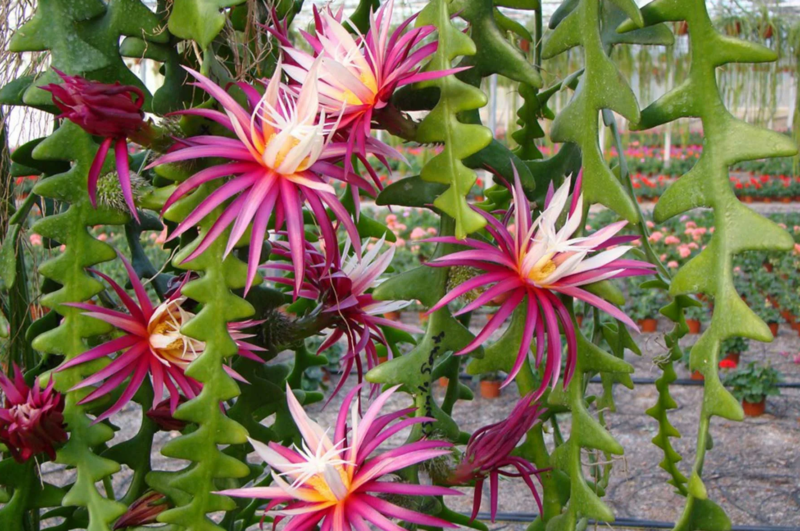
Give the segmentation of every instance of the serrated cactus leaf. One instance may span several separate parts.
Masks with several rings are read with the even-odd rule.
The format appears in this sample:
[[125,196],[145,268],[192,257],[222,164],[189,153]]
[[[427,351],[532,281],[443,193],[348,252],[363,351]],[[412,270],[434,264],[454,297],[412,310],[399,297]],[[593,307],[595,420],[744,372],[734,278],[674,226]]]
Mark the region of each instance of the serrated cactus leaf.
[[226,8],[241,4],[245,0],[174,0],[168,24],[169,32],[182,39],[190,39],[195,41],[205,50],[222,29],[225,24],[226,18],[221,11]]
[[[484,126],[460,123],[458,113],[478,109],[487,103],[486,97],[480,90],[451,75],[422,83],[421,87],[438,87],[440,94],[439,102],[420,124],[417,133],[417,141],[424,143],[435,142],[444,142],[444,150],[422,167],[421,178],[426,181],[445,184],[450,187],[434,201],[435,206],[453,218],[456,222],[455,235],[461,238],[482,228],[486,222],[481,216],[472,210],[466,200],[466,196],[476,180],[475,174],[463,164],[462,160],[486,147],[492,141],[492,133]],[[438,29],[438,47],[428,66],[428,70],[442,70],[451,68],[453,60],[460,56],[474,55],[476,50],[473,41],[454,26],[450,18],[449,5],[446,0],[433,0],[421,12],[416,22],[417,26],[432,25]]]

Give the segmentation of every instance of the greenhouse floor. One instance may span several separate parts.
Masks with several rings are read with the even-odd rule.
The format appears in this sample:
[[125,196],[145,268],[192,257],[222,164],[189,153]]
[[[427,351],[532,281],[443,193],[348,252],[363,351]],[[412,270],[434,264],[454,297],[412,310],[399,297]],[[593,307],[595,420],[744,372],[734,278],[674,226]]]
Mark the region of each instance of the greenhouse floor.
[[[736,422],[716,418],[712,421],[713,449],[707,453],[704,478],[710,497],[723,507],[735,525],[800,527],[800,389],[783,388],[781,396],[769,398],[765,415]],[[607,416],[611,432],[625,448],[625,454],[615,464],[605,501],[612,507],[618,518],[674,522],[679,516],[683,501],[666,482],[667,474],[657,466],[662,457],[660,450],[650,442],[656,431],[656,422],[644,413],[656,400],[656,386],[643,384],[631,391],[618,385],[615,392],[617,411]],[[680,407],[670,413],[670,421],[684,436],[673,440],[675,448],[684,458],[682,470],[687,475],[693,458],[702,387],[675,386],[671,393]],[[754,343],[750,351],[742,355],[741,364],[753,361],[768,363],[782,371],[787,382],[800,382],[800,365],[792,361],[800,350],[800,337],[785,325],[776,340],[768,345]],[[477,397],[472,402],[460,401],[453,414],[463,430],[469,431],[506,417],[518,396],[509,387],[498,399],[489,400]],[[652,361],[665,351],[660,334],[649,334],[638,337],[644,352],[642,358],[630,354],[627,359],[636,367],[635,378],[656,378],[661,373]],[[523,483],[501,481],[499,512],[504,513],[536,513],[535,503]],[[120,428],[116,436],[120,441],[132,436],[138,427],[141,412],[132,404],[115,419]],[[343,393],[324,408],[319,404],[310,407],[309,414],[324,426],[333,426]],[[65,472],[61,466],[45,465],[45,480],[58,484],[75,475],[73,471]],[[472,493],[465,489],[466,495],[448,503],[453,509],[466,512],[471,509]],[[127,487],[131,475],[126,470],[115,476],[114,487],[118,493]],[[497,521],[491,529],[524,530],[528,524]],[[161,469],[168,463],[157,453],[153,459],[154,468]],[[168,439],[178,434],[158,433],[158,449]],[[569,431],[569,417],[559,418],[565,438]],[[689,378],[688,370],[679,365],[678,378]],[[387,409],[408,405],[398,400],[391,400]],[[484,489],[483,510],[488,510],[488,489]],[[390,444],[400,444],[405,436],[401,434],[390,440]],[[436,391],[439,400],[444,390],[437,386]],[[700,336],[686,336],[687,344]],[[666,330],[669,323],[661,322],[660,329]],[[478,325],[483,316],[475,316]],[[174,459],[171,465],[180,466]]]

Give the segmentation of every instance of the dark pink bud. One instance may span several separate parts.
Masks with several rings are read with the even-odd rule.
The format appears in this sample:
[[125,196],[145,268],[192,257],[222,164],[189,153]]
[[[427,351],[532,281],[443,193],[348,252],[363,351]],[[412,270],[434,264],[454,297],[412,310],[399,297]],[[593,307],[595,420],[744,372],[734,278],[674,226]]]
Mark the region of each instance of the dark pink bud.
[[[165,399],[145,414],[164,431],[181,431],[186,427],[187,423],[173,417],[173,408],[171,404],[171,399]],[[187,400],[181,394],[177,403],[182,403]]]
[[128,527],[136,527],[156,523],[159,514],[170,508],[168,500],[163,494],[155,491],[148,491],[131,505],[126,513],[118,520],[114,526],[114,530],[122,529]]
[[498,491],[498,476],[521,477],[529,488],[541,510],[541,501],[530,476],[537,476],[541,472],[525,459],[511,454],[525,435],[538,420],[543,411],[536,402],[540,393],[530,393],[519,401],[506,420],[477,429],[469,440],[461,461],[453,471],[448,479],[448,484],[457,485],[475,482],[475,492],[472,519],[476,517],[480,506],[483,483],[486,478],[490,478],[491,517],[493,522],[497,511]]
[[8,447],[9,451],[16,461],[23,462],[38,454],[46,453],[52,461],[56,456],[56,447],[66,441],[68,437],[65,427],[63,414],[64,404],[63,396],[54,391],[52,378],[44,391],[35,385],[32,390],[26,385],[21,370],[15,364],[13,381],[0,371],[0,386],[5,396],[5,407],[0,408],[0,441]]
[[52,93],[54,103],[62,112],[61,118],[66,118],[78,125],[90,134],[106,137],[125,138],[139,130],[144,124],[144,113],[140,110],[145,100],[141,90],[135,86],[122,85],[118,82],[114,84],[105,84],[88,80],[80,76],[70,76],[56,70],[63,80],[64,84],[50,84],[41,88]]

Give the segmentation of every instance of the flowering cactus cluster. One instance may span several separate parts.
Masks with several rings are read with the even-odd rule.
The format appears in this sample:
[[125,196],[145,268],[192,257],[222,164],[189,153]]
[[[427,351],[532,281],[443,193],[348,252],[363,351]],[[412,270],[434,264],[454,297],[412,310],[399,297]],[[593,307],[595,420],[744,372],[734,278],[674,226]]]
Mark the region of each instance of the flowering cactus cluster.
[[[168,1],[153,12],[138,0],[86,1],[56,8],[45,0],[11,41],[12,52],[48,51],[52,69],[14,81],[17,103],[53,113],[58,126],[52,134],[19,147],[11,157],[14,176],[38,172],[31,194],[11,202],[12,215],[2,219],[0,334],[0,529],[136,529],[155,524],[169,530],[216,531],[266,523],[285,531],[485,527],[477,521],[487,489],[491,521],[499,517],[501,477],[525,489],[542,528],[574,529],[587,519],[610,521],[614,516],[598,497],[604,485],[589,490],[581,455],[588,448],[619,455],[621,446],[589,410],[586,379],[601,374],[611,382],[634,370],[623,360],[637,327],[624,311],[616,279],[635,278],[672,296],[664,378],[678,358],[692,290],[739,301],[727,280],[725,254],[708,256],[741,227],[717,230],[698,258],[721,269],[675,277],[651,247],[665,236],[639,212],[628,166],[611,167],[597,145],[599,114],[611,108],[642,128],[662,114],[642,112],[607,54],[623,30],[632,42],[670,44],[665,25],[651,34],[638,29],[680,16],[622,1],[566,0],[545,37],[539,3],[526,5],[540,33],[534,36],[502,14],[503,2],[430,0],[421,11],[402,18],[399,4],[362,1],[352,13],[332,5],[310,7],[308,31],[295,29],[299,6],[278,2],[268,10],[251,2]],[[474,397],[461,381],[464,373],[502,378],[520,397],[503,417],[467,433],[454,403]],[[481,122],[482,80],[497,73],[518,82],[522,99],[514,146],[504,145]],[[697,478],[687,483],[668,439],[676,433],[666,417],[670,386],[663,385],[654,414],[671,483],[688,499],[686,520],[693,523],[705,447],[698,450]],[[655,222],[683,213],[683,197],[741,217],[733,191],[680,193],[694,181],[678,180],[664,193]],[[543,60],[582,45],[586,62],[582,75],[543,88]],[[702,371],[716,370],[717,343],[733,334],[763,337],[758,319],[743,312],[738,330],[710,326]],[[547,128],[561,149],[545,161],[539,146],[552,94],[573,87],[572,100]],[[160,62],[161,85],[152,95],[124,64],[122,55]],[[434,249],[422,266],[405,271],[394,254],[406,229],[414,246]],[[571,436],[549,449],[544,440],[546,420],[558,428],[557,412],[571,415]],[[50,460],[76,471],[61,488],[43,482],[38,464]],[[406,208],[428,209],[440,227],[409,227],[397,221]],[[706,415],[742,416],[721,387],[709,387],[707,404],[724,404]],[[22,237],[55,251],[31,276]],[[587,210],[596,202],[618,213],[617,220],[598,227],[587,226]],[[692,33],[707,14],[695,0],[677,0]],[[139,431],[122,443],[113,438],[113,428],[141,411]],[[786,248],[780,230],[755,217],[767,247]],[[399,321],[394,314],[416,302],[425,308],[420,323]],[[404,152],[430,155],[417,175],[408,176]],[[618,144],[614,153],[644,158],[646,152],[626,153],[610,112],[603,117]],[[311,419],[315,401],[322,415],[338,407],[330,431]],[[454,497],[472,493],[472,510],[463,514],[451,509]],[[361,207],[368,202],[391,208],[383,224]],[[117,226],[125,242],[95,235],[97,226]],[[155,451],[176,462],[169,470],[153,470]],[[583,331],[574,311],[577,302],[594,318]],[[791,151],[778,141],[774,152],[748,154],[756,159]],[[711,521],[724,513],[703,497]],[[156,445],[158,430],[173,432],[163,447]],[[443,395],[431,385],[439,376],[448,378]],[[474,315],[490,315],[482,327],[469,323]],[[611,386],[604,387],[603,403],[613,402]],[[121,493],[115,479],[128,475]]]

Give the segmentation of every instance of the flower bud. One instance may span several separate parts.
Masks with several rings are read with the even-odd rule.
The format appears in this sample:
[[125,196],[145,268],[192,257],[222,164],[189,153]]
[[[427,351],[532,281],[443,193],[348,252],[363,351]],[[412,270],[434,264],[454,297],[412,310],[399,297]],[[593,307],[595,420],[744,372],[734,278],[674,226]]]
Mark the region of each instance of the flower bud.
[[138,87],[122,85],[118,82],[114,84],[105,84],[89,80],[79,76],[71,76],[56,70],[63,80],[64,84],[50,84],[41,88],[52,93],[54,103],[62,112],[61,118],[65,118],[73,122],[92,135],[116,138],[124,138],[136,132],[144,126],[144,114],[141,109],[144,102],[144,94]]
[[123,529],[129,527],[134,527],[157,523],[157,518],[159,514],[170,508],[168,500],[163,494],[155,491],[148,491],[133,503],[117,522],[114,526],[113,530]]
[[[187,423],[173,417],[170,399],[165,399],[155,407],[146,412],[147,417],[155,423],[164,431],[181,431],[186,427]],[[178,400],[178,404],[186,403],[186,398],[180,395]]]

